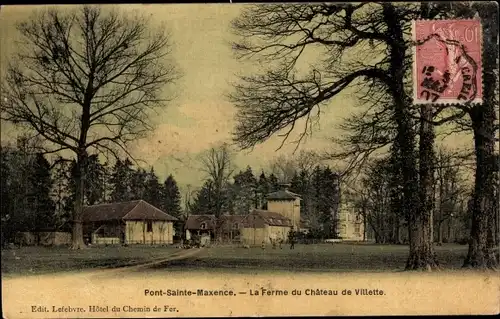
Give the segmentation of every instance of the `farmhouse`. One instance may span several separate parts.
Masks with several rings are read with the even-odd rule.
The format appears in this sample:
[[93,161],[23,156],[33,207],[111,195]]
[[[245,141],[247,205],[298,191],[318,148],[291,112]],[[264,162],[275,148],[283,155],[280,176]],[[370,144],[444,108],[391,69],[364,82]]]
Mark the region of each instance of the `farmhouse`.
[[267,244],[271,243],[271,240],[277,240],[282,239],[285,243],[287,240],[288,234],[292,226],[292,223],[290,219],[278,213],[265,210],[259,210],[255,209],[243,218],[242,222],[242,226],[240,230],[240,239],[243,244],[250,245],[259,245],[263,242]]
[[215,215],[211,214],[203,214],[201,215],[189,215],[186,220],[184,227],[186,240],[191,240],[195,236],[199,236],[202,244],[209,242],[214,239],[216,226],[216,219]]
[[173,244],[173,222],[178,219],[142,200],[136,200],[134,201],[104,204],[89,206],[84,207],[83,215],[84,229],[84,236],[89,243],[96,244]]

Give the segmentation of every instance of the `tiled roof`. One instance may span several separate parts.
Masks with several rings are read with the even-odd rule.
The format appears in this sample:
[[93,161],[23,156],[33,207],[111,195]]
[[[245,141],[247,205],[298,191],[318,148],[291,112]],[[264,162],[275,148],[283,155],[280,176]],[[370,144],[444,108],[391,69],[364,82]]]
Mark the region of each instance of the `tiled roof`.
[[269,199],[274,200],[294,200],[301,197],[300,196],[300,195],[294,193],[287,190],[281,190],[271,193],[269,193],[266,198],[269,200]]
[[234,229],[235,227],[240,228],[244,225],[244,221],[247,216],[248,215],[223,215],[222,218],[222,225],[224,229]]
[[253,223],[253,217],[260,219],[263,223],[272,226],[279,226],[288,227],[292,226],[291,220],[278,213],[265,210],[253,210],[247,217],[245,220],[246,227]]
[[184,228],[193,230],[194,229],[201,229],[201,225],[202,223],[206,223],[206,228],[204,229],[214,229],[215,227],[215,222],[216,220],[215,215],[211,214],[206,214],[202,215],[189,215],[187,218]]
[[135,201],[112,203],[88,206],[85,206],[83,210],[83,221],[86,222],[112,221],[113,220],[142,220],[165,221],[176,221],[176,218],[164,212],[143,200],[135,200]]

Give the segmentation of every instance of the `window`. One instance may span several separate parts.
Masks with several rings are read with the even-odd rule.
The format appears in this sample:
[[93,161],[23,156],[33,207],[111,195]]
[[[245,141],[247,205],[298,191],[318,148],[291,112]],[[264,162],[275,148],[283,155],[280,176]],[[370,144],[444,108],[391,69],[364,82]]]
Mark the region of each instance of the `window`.
[[360,233],[360,223],[356,223],[354,227],[354,232],[358,234]]
[[206,229],[206,223],[201,223],[200,228],[201,229]]
[[238,229],[239,227],[238,223],[234,223],[233,225],[233,229]]
[[151,232],[153,231],[152,222],[153,221],[147,221],[147,232]]

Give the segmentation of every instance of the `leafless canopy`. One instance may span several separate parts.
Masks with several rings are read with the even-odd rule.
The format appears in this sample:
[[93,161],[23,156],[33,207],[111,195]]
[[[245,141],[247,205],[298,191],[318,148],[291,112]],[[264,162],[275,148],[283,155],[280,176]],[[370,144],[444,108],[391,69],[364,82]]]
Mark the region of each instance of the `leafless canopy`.
[[[229,97],[239,110],[235,138],[241,147],[247,148],[265,140],[273,134],[287,128],[284,138],[288,138],[298,119],[304,118],[307,126],[300,138],[309,132],[315,108],[319,117],[323,105],[351,84],[363,82],[373,88],[371,99],[376,100],[382,98],[386,90],[379,90],[389,79],[387,75],[387,59],[380,59],[384,52],[387,39],[386,28],[381,17],[380,4],[339,4],[277,5],[253,6],[246,10],[233,24],[234,32],[243,39],[233,46],[240,58],[254,58],[257,62],[267,61],[270,66],[261,75],[243,76],[235,86],[235,92]],[[322,56],[316,61],[304,61],[304,53],[312,48]],[[298,72],[298,66],[302,63],[309,63],[308,72]]]
[[293,157],[287,157],[283,155],[279,156],[270,163],[270,172],[274,174],[278,179],[279,183],[290,183],[295,173],[304,172],[308,177],[312,175],[314,168],[322,163],[321,157],[316,153],[312,151],[301,151]]
[[212,147],[202,155],[200,161],[202,166],[201,167],[202,170],[207,176],[210,179],[219,187],[223,187],[226,182],[228,182],[234,171],[234,167],[233,167],[231,150],[227,144],[223,144],[216,147]]
[[202,155],[200,161],[202,171],[206,173],[208,180],[213,187],[214,195],[215,209],[214,213],[217,217],[221,216],[223,207],[223,194],[235,169],[232,162],[232,154],[229,145],[224,144],[211,148]]
[[158,107],[164,106],[168,99],[161,95],[166,85],[172,83],[179,76],[174,67],[169,61],[170,49],[169,36],[163,29],[153,30],[144,18],[93,6],[84,6],[74,10],[51,9],[37,12],[30,19],[17,25],[22,37],[15,55],[12,59],[1,87],[1,118],[28,128],[40,135],[47,141],[45,148],[47,153],[63,150],[71,150],[78,154],[91,149],[115,153],[120,150],[126,152],[126,143],[144,136],[152,128],[149,119],[151,111]]
[[[384,7],[383,3],[333,4],[297,4],[255,5],[248,8],[233,23],[233,32],[241,38],[233,47],[239,58],[253,60],[266,67],[259,75],[241,76],[229,98],[238,109],[234,138],[241,148],[249,148],[268,139],[271,135],[282,132],[283,142],[288,138],[300,119],[305,120],[305,128],[296,143],[312,132],[312,126],[319,117],[322,109],[337,95],[349,86],[363,111],[347,119],[340,127],[347,134],[332,140],[341,148],[328,153],[325,157],[330,159],[349,160],[346,171],[359,166],[375,151],[392,143],[395,139],[397,128],[394,118],[391,92],[387,91],[392,85],[389,73],[390,57],[387,52],[387,46],[394,43],[383,14]],[[445,17],[451,6],[457,11],[458,4],[442,2],[423,5],[417,3],[391,4],[400,19],[406,43],[406,58],[403,65],[407,73],[406,78],[411,79],[411,49],[413,45],[411,38],[411,20],[424,17],[433,18]],[[437,125],[462,119],[466,113],[459,109],[452,109],[448,107],[436,107],[433,124]],[[404,84],[410,106],[411,81]],[[418,108],[409,109],[414,120],[420,117]],[[306,64],[307,72],[300,71]],[[465,11],[468,5],[462,4]],[[309,55],[314,49],[315,55]]]

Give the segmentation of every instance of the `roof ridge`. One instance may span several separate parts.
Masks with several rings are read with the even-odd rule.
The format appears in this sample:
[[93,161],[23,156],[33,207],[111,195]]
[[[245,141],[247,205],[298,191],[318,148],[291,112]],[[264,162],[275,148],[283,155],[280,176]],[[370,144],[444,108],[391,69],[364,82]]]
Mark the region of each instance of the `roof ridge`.
[[91,205],[84,205],[84,207],[88,207],[103,206],[109,205],[124,204],[135,202],[138,202],[143,201],[142,198],[141,200],[137,200],[123,201],[117,202],[103,203]]
[[124,215],[124,216],[120,219],[125,220],[127,216],[133,212],[138,206],[141,201],[144,201],[142,200],[138,200],[136,204],[135,206],[134,204],[134,207],[128,211],[128,213]]

